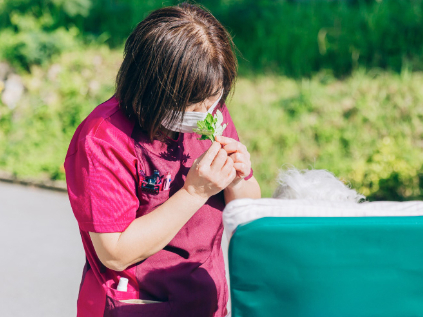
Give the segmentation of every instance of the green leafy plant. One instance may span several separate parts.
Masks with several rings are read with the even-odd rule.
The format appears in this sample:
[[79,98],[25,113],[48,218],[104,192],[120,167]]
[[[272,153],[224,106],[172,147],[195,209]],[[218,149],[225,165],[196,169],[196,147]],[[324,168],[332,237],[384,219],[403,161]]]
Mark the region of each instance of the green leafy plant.
[[200,134],[201,136],[198,140],[208,140],[214,141],[216,136],[221,136],[227,125],[227,124],[222,125],[223,121],[223,115],[218,109],[216,113],[213,117],[209,112],[206,118],[202,121],[197,122],[198,129],[193,129],[194,132]]

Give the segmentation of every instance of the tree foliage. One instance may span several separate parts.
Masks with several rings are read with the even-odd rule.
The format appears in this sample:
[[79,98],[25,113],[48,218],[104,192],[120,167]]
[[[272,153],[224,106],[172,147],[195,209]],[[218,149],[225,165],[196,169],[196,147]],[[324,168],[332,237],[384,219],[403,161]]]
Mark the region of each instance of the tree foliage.
[[[415,70],[423,70],[423,0],[389,0],[379,1],[373,0],[333,1],[237,0],[203,0],[197,2],[209,9],[231,33],[238,48],[241,68],[241,73],[276,73],[298,78],[311,75],[323,69],[330,70],[336,77],[343,77],[360,67],[370,68],[375,67],[393,70],[399,72],[404,68]],[[43,37],[59,29],[69,31],[85,43],[94,41],[107,43],[111,47],[121,46],[133,28],[153,10],[168,5],[175,5],[183,0],[150,0],[146,1],[132,0],[2,0],[0,14],[0,32],[11,29],[16,34],[22,31],[21,24],[17,24],[13,17],[21,16],[29,20],[36,20],[38,36],[27,36],[18,43],[33,47],[46,47],[48,59],[52,56],[51,51],[63,52],[60,43],[53,48]],[[38,59],[27,57],[28,63],[38,63]],[[9,55],[5,57],[13,62],[14,57]],[[32,40],[37,44],[27,44]]]

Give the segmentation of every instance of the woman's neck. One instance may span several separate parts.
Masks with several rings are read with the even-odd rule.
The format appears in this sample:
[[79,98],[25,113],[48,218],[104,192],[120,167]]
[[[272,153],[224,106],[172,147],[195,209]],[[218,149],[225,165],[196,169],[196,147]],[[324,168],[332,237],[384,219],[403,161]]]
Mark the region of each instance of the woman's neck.
[[170,138],[174,140],[177,140],[179,136],[179,132],[172,131],[165,128],[164,129],[164,134],[168,136]]

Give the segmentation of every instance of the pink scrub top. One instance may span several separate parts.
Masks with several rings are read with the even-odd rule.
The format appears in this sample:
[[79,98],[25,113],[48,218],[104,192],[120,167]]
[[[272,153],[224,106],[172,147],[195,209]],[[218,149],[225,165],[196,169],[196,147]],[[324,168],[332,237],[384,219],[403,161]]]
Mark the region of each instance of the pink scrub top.
[[[118,101],[113,97],[104,103],[96,107],[77,129],[71,141],[65,161],[66,176],[70,203],[78,223],[87,260],[83,273],[77,304],[77,317],[123,316],[127,317],[200,316],[225,316],[228,296],[221,242],[223,230],[222,213],[225,206],[223,191],[211,197],[192,217],[164,249],[120,272],[106,268],[97,257],[88,232],[123,232],[135,218],[148,214],[165,201],[183,186],[187,174],[195,159],[210,147],[211,141],[200,141],[195,133],[180,133],[178,140],[150,141],[146,133],[140,130],[134,121],[128,119],[118,106]],[[141,190],[143,175],[151,176],[157,169],[161,175],[171,174],[170,189],[161,191],[157,194]],[[221,110],[227,127],[222,135],[239,140],[237,133],[226,106],[221,104],[216,108]],[[129,279],[127,292],[118,291],[117,286],[121,277]],[[153,300],[160,303],[139,304],[124,302],[131,299]],[[246,180],[252,176],[252,171]]]

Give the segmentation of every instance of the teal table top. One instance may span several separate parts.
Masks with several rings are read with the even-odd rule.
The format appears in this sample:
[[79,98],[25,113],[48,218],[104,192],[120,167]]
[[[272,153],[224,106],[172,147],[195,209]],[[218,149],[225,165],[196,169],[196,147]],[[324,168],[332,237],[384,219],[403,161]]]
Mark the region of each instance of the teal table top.
[[367,217],[319,218],[262,218],[238,227],[231,239],[229,247],[229,262],[232,308],[232,317],[248,316],[261,317],[279,316],[318,317],[344,317],[379,316],[384,317],[423,316],[423,217]]

